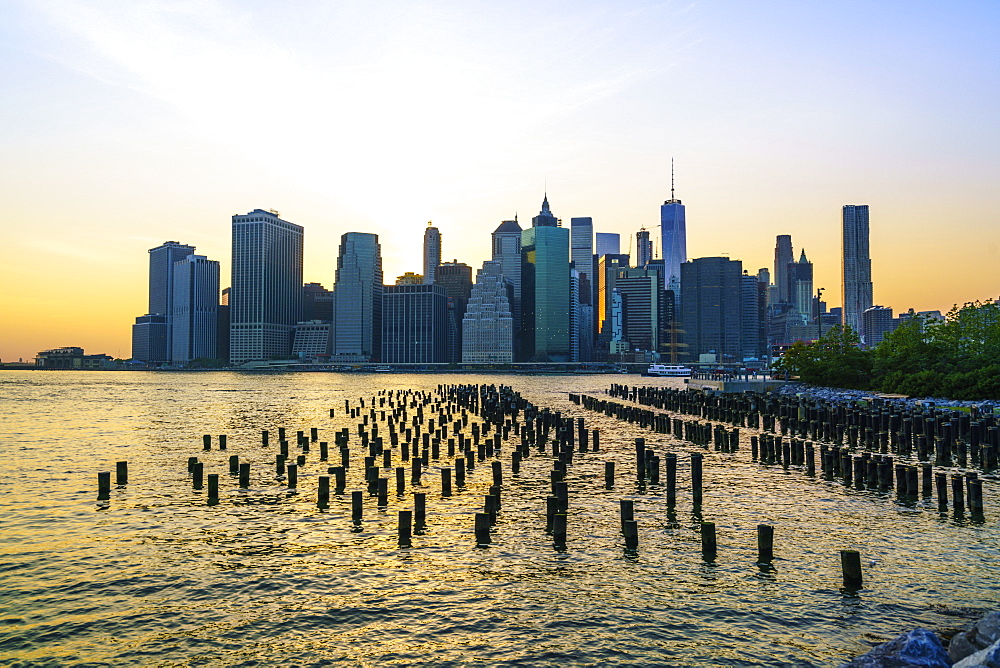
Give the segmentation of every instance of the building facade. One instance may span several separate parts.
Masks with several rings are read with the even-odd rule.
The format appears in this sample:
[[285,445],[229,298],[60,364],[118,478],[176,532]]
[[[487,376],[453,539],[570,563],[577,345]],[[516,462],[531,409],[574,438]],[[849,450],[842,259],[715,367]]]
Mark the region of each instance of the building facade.
[[522,357],[525,361],[540,362],[569,362],[571,357],[570,312],[570,234],[568,229],[558,227],[558,220],[550,211],[548,201],[545,197],[541,213],[533,219],[533,227],[523,231],[521,236],[522,280]]
[[340,362],[361,362],[378,361],[381,354],[383,281],[381,253],[377,234],[349,232],[342,235],[338,256],[334,292],[333,360]]
[[447,298],[444,288],[439,285],[403,285],[385,286],[382,298],[382,310],[381,361],[387,363],[419,364],[424,363],[442,363],[447,361]]
[[513,286],[503,274],[501,264],[496,261],[486,261],[478,272],[463,320],[462,362],[482,364],[508,364],[514,361],[514,337],[513,320],[510,304]]
[[681,297],[682,320],[685,332],[687,362],[699,362],[702,355],[713,356],[715,361],[722,363],[731,363],[743,361],[743,320],[742,263],[725,257],[703,257],[682,264]]
[[789,274],[789,267],[794,261],[792,240],[790,235],[778,235],[776,238],[774,268],[774,280],[779,303],[793,304],[791,285]]
[[[174,264],[195,252],[195,247],[174,241],[166,241],[162,245],[149,250],[148,301],[146,315],[136,319],[133,329],[133,345],[132,358],[146,363],[159,364],[169,362],[172,350],[172,333],[171,328],[173,305],[173,276]],[[162,316],[156,319],[148,316]]]
[[427,284],[435,284],[437,267],[441,264],[441,251],[442,245],[441,234],[438,228],[434,227],[430,221],[424,233],[423,246],[423,282]]
[[290,356],[294,327],[302,316],[303,228],[280,218],[277,212],[256,209],[246,214],[232,216],[232,282],[230,296],[230,363],[237,365],[247,362]]
[[843,245],[842,278],[843,301],[842,323],[858,332],[864,341],[866,337],[863,327],[862,316],[865,310],[873,306],[873,292],[869,246],[869,205],[844,205],[842,212],[842,231]]
[[472,280],[472,270],[470,266],[456,260],[438,265],[436,283],[443,287],[448,298],[446,331],[447,331],[447,361],[454,363],[460,362],[462,357],[462,331],[464,315],[473,285]]
[[171,326],[172,333],[171,337],[172,343],[171,363],[175,365],[184,365],[196,359],[215,359],[218,352],[218,322],[220,265],[218,261],[197,255],[189,255],[183,260],[176,262],[173,271],[173,314]]
[[596,323],[595,323],[593,299],[594,295],[593,283],[595,271],[594,256],[593,222],[591,217],[573,217],[571,221],[571,260],[577,273],[576,281],[577,323],[575,327],[575,347],[580,361],[590,361],[590,356],[593,348]]
[[685,208],[681,201],[675,197],[674,190],[672,182],[671,197],[661,205],[660,218],[662,253],[664,264],[664,289],[671,290],[683,300],[681,288],[681,265],[687,261],[686,242],[686,219]]
[[515,361],[521,361],[520,355],[521,351],[520,342],[522,322],[522,286],[521,273],[522,269],[521,242],[522,229],[515,216],[514,220],[503,221],[492,234],[492,261],[499,263],[502,275],[510,281],[512,292],[510,306],[513,322],[514,350]]

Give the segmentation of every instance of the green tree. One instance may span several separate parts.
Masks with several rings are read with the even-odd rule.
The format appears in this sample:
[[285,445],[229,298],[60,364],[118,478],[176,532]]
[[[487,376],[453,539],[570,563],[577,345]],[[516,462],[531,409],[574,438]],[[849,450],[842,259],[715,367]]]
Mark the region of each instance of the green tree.
[[835,326],[820,339],[809,343],[795,342],[773,366],[777,371],[797,375],[802,381],[810,384],[851,389],[869,389],[872,385],[872,353],[860,348],[860,337],[849,327]]

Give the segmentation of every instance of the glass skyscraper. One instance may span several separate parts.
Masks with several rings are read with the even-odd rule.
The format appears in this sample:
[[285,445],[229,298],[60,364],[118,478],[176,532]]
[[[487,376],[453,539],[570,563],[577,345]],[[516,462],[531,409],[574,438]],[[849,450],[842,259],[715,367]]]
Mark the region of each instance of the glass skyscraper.
[[294,326],[301,320],[303,297],[303,228],[280,218],[276,212],[256,209],[247,214],[232,216],[232,282],[230,296],[230,362],[235,365],[257,360],[290,356]]
[[175,263],[184,259],[195,252],[195,247],[173,241],[168,241],[155,248],[149,249],[148,305],[146,315],[136,319],[133,329],[132,355],[135,360],[153,363],[162,363],[170,361],[172,350],[173,273]]
[[552,214],[546,196],[539,216],[533,217],[533,226],[521,233],[522,279],[522,348],[524,360],[538,362],[568,362],[571,357],[570,312],[570,230],[558,226],[558,219]]
[[503,221],[492,234],[492,260],[500,265],[501,274],[510,282],[512,289],[510,304],[514,341],[514,353],[515,361],[521,361],[520,354],[520,343],[522,320],[522,271],[521,240],[522,230],[515,216],[514,220]]
[[716,361],[728,363],[739,362],[744,358],[743,321],[744,304],[742,278],[742,262],[724,257],[703,257],[681,264],[681,306],[687,346],[687,361],[698,363],[700,354],[714,354]]
[[404,285],[385,286],[382,298],[382,312],[381,361],[388,363],[442,363],[448,361],[447,318],[448,299],[445,288],[439,285]]
[[334,294],[334,361],[353,362],[377,361],[381,353],[383,278],[381,254],[377,235],[369,233],[350,232],[342,235],[338,255]]
[[594,343],[595,324],[594,303],[593,305],[595,271],[593,222],[591,217],[573,217],[571,221],[571,259],[577,273],[576,310],[577,315],[576,332],[576,348],[579,361],[590,361]]
[[218,349],[218,319],[220,262],[197,255],[190,255],[175,264],[173,270],[173,293],[172,344],[171,362],[175,365],[182,365],[199,358],[215,359]]
[[873,305],[873,292],[869,246],[869,205],[845,205],[842,212],[843,246],[842,280],[843,300],[842,323],[859,333],[864,341],[865,335],[863,328],[862,313]]

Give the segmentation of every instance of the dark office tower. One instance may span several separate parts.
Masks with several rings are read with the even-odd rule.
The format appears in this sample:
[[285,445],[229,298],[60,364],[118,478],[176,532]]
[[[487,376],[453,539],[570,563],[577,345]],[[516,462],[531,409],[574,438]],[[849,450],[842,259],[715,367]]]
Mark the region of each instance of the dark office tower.
[[471,267],[454,259],[453,262],[438,264],[435,283],[443,288],[447,297],[447,315],[446,322],[447,344],[446,362],[460,363],[462,356],[462,323],[472,288],[472,271]]
[[432,363],[442,363],[447,361],[447,298],[444,288],[439,285],[403,285],[385,286],[382,298],[382,310],[381,361],[387,363],[421,364]]
[[492,234],[492,260],[500,265],[500,270],[503,277],[511,282],[512,290],[510,306],[513,326],[514,346],[514,361],[521,361],[521,351],[520,342],[522,322],[522,273],[521,240],[522,230],[515,217],[514,220],[503,221]]
[[866,334],[866,347],[873,348],[880,344],[886,336],[898,327],[900,320],[893,317],[893,308],[876,305],[866,309],[862,315],[862,326]]
[[624,339],[628,341],[631,350],[636,350],[646,353],[658,352],[660,347],[660,313],[662,288],[660,282],[660,272],[652,268],[628,268],[619,271],[615,287],[622,297]]
[[183,260],[176,262],[173,271],[173,290],[172,347],[171,362],[175,365],[183,365],[200,358],[214,359],[218,349],[217,331],[219,298],[219,262],[203,256],[190,255]]
[[247,214],[232,216],[232,284],[230,298],[230,362],[235,365],[290,355],[295,325],[302,317],[303,228],[279,218],[277,212],[255,209]]
[[843,291],[843,324],[849,326],[861,335],[863,340],[865,336],[863,329],[862,314],[873,305],[873,294],[869,248],[869,205],[844,205],[842,215],[843,243],[842,287]]
[[649,231],[643,227],[636,233],[637,251],[637,261],[636,266],[640,268],[646,267],[653,258],[652,248],[653,249]]
[[813,312],[813,265],[807,258],[803,248],[799,261],[790,263],[788,267],[789,292],[790,302],[805,322],[811,319]]
[[681,201],[675,197],[673,167],[673,160],[671,166],[671,198],[665,201],[661,208],[661,240],[665,271],[665,281],[664,288],[672,291],[683,299],[680,283],[681,279],[681,265],[687,261],[686,250],[686,231],[685,208]]
[[[133,331],[133,359],[151,363],[164,363],[170,360],[172,345],[171,331],[173,300],[173,272],[174,264],[195,252],[195,247],[168,240],[160,246],[149,250],[149,274],[147,315],[137,319]],[[147,316],[163,316],[159,318],[151,318]]]
[[790,235],[777,235],[776,240],[774,270],[774,278],[778,302],[793,304],[791,293],[788,265],[794,261],[792,242]]
[[169,328],[167,316],[158,314],[146,314],[135,319],[135,323],[132,327],[132,359],[153,364],[163,363],[169,361],[169,352],[167,348],[167,337]]
[[436,279],[436,271],[441,262],[441,235],[439,230],[429,221],[424,234],[423,259],[424,284],[433,284]]
[[555,216],[551,212],[546,193],[543,198],[542,208],[539,214],[532,219],[532,227],[561,227],[561,221]]
[[593,282],[595,270],[594,261],[593,220],[589,217],[571,217],[571,259],[577,274],[577,284],[578,320],[576,330],[576,342],[580,361],[589,361],[594,342],[595,326],[593,296]]
[[685,331],[687,361],[698,362],[701,355],[714,354],[717,362],[732,363],[741,361],[743,356],[742,314],[743,306],[742,279],[742,263],[725,257],[706,257],[695,259],[682,265],[681,287],[682,291],[681,300],[682,318]]
[[766,311],[764,305],[765,292],[760,284],[756,275],[748,275],[745,271],[741,279],[741,307],[742,359],[760,359],[766,355],[766,337],[767,333],[766,318]]
[[215,356],[216,359],[226,361],[230,360],[230,312],[229,299],[231,288],[227,287],[221,291],[220,301],[217,313],[217,350]]
[[334,347],[333,361],[348,362],[377,361],[381,353],[383,280],[381,253],[377,234],[349,232],[342,235],[338,256],[334,292]]
[[757,273],[757,280],[764,286],[765,300],[765,306],[770,306],[771,298],[770,269],[766,268],[760,268]]
[[611,316],[612,303],[611,299],[620,270],[629,268],[630,256],[621,254],[607,254],[600,257],[597,264],[597,297],[596,301],[597,311],[597,330],[603,350],[604,344],[610,340],[607,336],[605,330]]
[[303,312],[302,321],[309,321],[318,320],[331,323],[333,310],[333,292],[325,288],[320,283],[312,282],[303,285]]
[[571,357],[570,312],[570,230],[558,226],[558,219],[551,214],[546,196],[540,214],[533,219],[533,227],[522,231],[521,240],[522,272],[522,352],[524,361],[541,362],[569,362]]

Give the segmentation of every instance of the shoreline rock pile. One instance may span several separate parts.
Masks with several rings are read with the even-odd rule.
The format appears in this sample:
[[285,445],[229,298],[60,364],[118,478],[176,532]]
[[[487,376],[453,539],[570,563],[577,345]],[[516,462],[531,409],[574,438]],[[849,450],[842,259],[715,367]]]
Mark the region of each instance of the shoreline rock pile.
[[888,642],[877,646],[870,651],[841,666],[841,668],[902,668],[912,666],[931,668],[1000,668],[1000,610],[989,613],[954,636],[946,649],[940,638],[930,630],[919,628],[907,632]]

